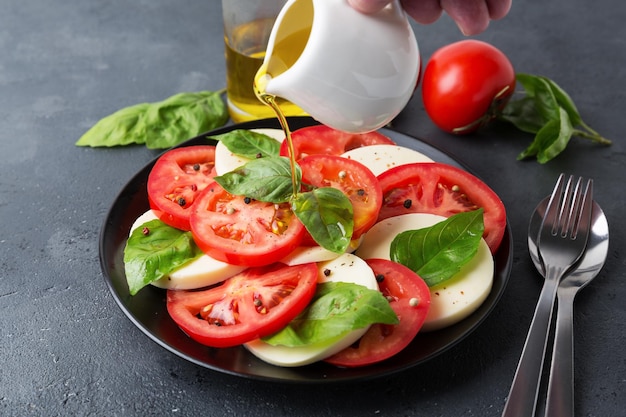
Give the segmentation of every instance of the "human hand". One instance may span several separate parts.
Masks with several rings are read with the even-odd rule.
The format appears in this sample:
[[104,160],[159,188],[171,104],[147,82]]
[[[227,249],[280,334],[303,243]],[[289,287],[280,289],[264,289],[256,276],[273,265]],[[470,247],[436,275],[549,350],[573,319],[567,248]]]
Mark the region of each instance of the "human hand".
[[[463,34],[468,36],[483,32],[488,27],[490,20],[502,19],[509,11],[513,0],[401,0],[402,5],[409,16],[419,23],[428,24],[435,22],[444,11],[455,21]],[[357,10],[366,13],[372,13],[381,9],[391,2],[391,0],[348,0],[349,4]]]

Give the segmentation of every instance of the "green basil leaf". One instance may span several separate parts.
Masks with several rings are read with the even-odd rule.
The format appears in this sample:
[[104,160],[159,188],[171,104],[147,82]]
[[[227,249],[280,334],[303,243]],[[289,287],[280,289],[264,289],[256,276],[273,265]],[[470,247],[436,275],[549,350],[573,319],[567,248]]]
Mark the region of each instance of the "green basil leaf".
[[567,113],[572,125],[575,126],[582,124],[582,119],[575,104],[569,95],[557,84],[552,80],[546,77],[541,77],[549,86],[557,101],[561,108],[563,108]]
[[147,148],[162,149],[172,147],[191,137],[196,136],[204,132],[224,125],[228,120],[228,113],[220,92],[203,91],[192,93],[179,93],[159,102],[138,104],[121,109],[103,118],[93,126],[76,142],[77,146],[105,147],[122,146],[133,144],[146,144]]
[[221,141],[233,154],[250,159],[254,159],[259,157],[278,156],[280,152],[280,143],[269,136],[261,133],[242,129],[238,129],[223,134],[212,136],[210,138]]
[[541,114],[538,113],[535,107],[535,100],[530,97],[524,97],[517,100],[511,100],[505,107],[500,115],[500,118],[513,124],[522,131],[529,133],[535,134],[544,126],[545,122]]
[[[251,160],[241,167],[235,170],[214,178],[225,190],[232,194],[246,196],[264,202],[280,203],[288,201],[293,194],[293,184],[291,174],[291,166],[288,158],[275,156]],[[297,183],[301,178],[301,170],[296,166],[297,171],[296,173]]]
[[354,330],[364,328],[375,323],[396,324],[400,321],[384,296],[378,290],[372,290],[357,284],[342,282],[328,282],[318,284],[316,293],[308,307],[282,330],[275,334],[263,339],[266,343],[291,347],[324,344],[330,344]]
[[149,103],[141,103],[121,109],[101,119],[85,133],[81,137],[76,143],[77,146],[105,147],[122,146],[133,144],[144,144],[146,138],[145,125],[143,122],[143,116],[150,105]]
[[180,93],[152,105],[146,113],[146,122],[148,135],[146,139],[146,147],[154,149],[162,149],[172,147],[192,137],[224,125],[228,119],[228,112],[219,92],[204,91],[195,93]]
[[402,232],[393,239],[390,249],[390,256],[393,261],[403,264],[418,274],[431,287],[440,283],[454,276],[477,252],[479,243],[484,231],[483,208],[473,211],[460,213],[452,216],[445,220],[427,228]]
[[331,187],[323,187],[307,192],[297,194],[293,200],[292,205],[294,213],[303,224],[316,242],[324,248],[336,253],[344,253],[350,243],[354,226],[352,205],[348,197],[339,190]]
[[517,74],[516,77],[517,81],[523,86],[526,93],[526,96],[534,99],[536,112],[542,117],[545,122],[559,118],[559,105],[557,100],[553,93],[549,83],[541,77],[528,74]]
[[536,135],[531,145],[518,155],[517,159],[519,160],[534,156],[536,156],[538,162],[545,163],[552,159],[562,152],[566,147],[573,134],[573,127],[566,110],[560,107],[559,119],[549,121]]
[[[151,220],[134,230],[127,241],[124,251],[124,266],[130,294],[134,295],[143,287],[166,276],[173,271],[203,254],[195,244],[190,232],[185,232],[169,226],[158,220]],[[149,232],[144,234],[144,229]]]

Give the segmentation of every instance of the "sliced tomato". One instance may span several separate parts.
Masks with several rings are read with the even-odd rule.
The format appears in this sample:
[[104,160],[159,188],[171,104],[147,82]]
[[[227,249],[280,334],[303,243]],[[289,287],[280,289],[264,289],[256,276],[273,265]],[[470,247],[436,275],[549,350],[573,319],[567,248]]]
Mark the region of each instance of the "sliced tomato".
[[366,261],[374,272],[379,282],[380,291],[390,300],[390,305],[399,318],[399,323],[395,325],[373,324],[357,343],[326,359],[331,364],[344,367],[355,367],[369,365],[386,359],[396,354],[405,348],[413,339],[422,327],[429,309],[431,297],[429,289],[425,282],[414,272],[403,265],[384,259],[370,259]]
[[267,265],[278,261],[294,250],[301,242],[305,229],[291,209],[289,203],[276,204],[252,200],[246,197],[233,195],[224,190],[218,183],[214,182],[198,195],[190,216],[191,231],[196,244],[207,254],[216,259],[232,264],[250,266]]
[[[294,147],[295,160],[298,160],[308,155],[316,154],[333,155],[340,155],[349,150],[364,146],[379,144],[395,144],[391,139],[381,133],[376,131],[362,134],[343,132],[324,125],[316,125],[298,129],[291,134]],[[287,141],[283,141],[280,152],[281,156],[289,156],[288,145]]]
[[190,210],[195,201],[197,194],[205,188],[209,183],[213,182],[213,178],[216,174],[214,169],[215,155],[215,146],[195,146],[178,148],[167,151],[157,160],[148,177],[147,188],[149,203],[151,208],[164,223],[183,230],[190,230],[189,218]]
[[248,269],[224,281],[221,285],[204,290],[167,290],[167,310],[172,318],[182,330],[194,340],[205,345],[215,347],[229,347],[239,345],[276,332],[284,327],[306,307],[315,293],[318,271],[317,267],[313,262],[292,267],[277,263],[269,266]]
[[485,229],[483,237],[493,253],[497,250],[503,238],[506,225],[506,212],[503,203],[494,191],[481,180],[468,172],[456,167],[442,163],[415,163],[392,168],[379,175],[378,179],[383,191],[383,205],[380,211],[379,220],[398,215],[414,212],[432,213],[447,217],[462,212],[483,208]]
[[376,177],[366,166],[357,161],[333,155],[309,155],[298,162],[302,170],[302,183],[319,187],[333,187],[342,191],[351,201],[354,214],[354,227],[352,239],[358,238],[376,222],[382,202],[382,191]]

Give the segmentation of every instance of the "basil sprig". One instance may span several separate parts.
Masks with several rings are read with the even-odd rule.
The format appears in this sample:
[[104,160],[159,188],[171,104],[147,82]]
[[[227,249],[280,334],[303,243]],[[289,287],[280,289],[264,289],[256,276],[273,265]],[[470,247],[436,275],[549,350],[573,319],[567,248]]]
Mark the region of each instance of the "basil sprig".
[[121,109],[101,119],[93,126],[76,142],[76,146],[105,147],[110,147],[134,144],[143,144],[152,149],[163,149],[172,147],[189,138],[224,125],[228,120],[228,112],[221,96],[222,92],[203,91],[176,94],[162,101],[150,103],[141,103]]
[[127,241],[124,251],[124,267],[130,294],[134,295],[145,286],[166,276],[171,272],[202,255],[202,253],[193,240],[190,232],[186,232],[167,225],[159,220],[150,220],[134,230]]
[[290,160],[286,157],[278,156],[279,148],[270,143],[279,143],[268,136],[253,132],[245,133],[235,130],[212,138],[220,140],[234,154],[248,158],[250,161],[235,170],[214,178],[228,193],[249,197],[259,201],[274,203],[290,202],[292,210],[296,216],[303,224],[314,240],[321,246],[336,253],[344,253],[350,243],[354,225],[352,205],[348,197],[339,190],[329,187],[318,188],[307,185],[306,190],[302,192],[302,174],[300,168],[295,164],[295,172],[292,172]]
[[263,338],[265,342],[274,346],[279,345],[291,347],[311,345],[330,344],[354,330],[364,328],[374,323],[393,324],[398,324],[398,317],[391,307],[389,302],[380,291],[372,290],[360,285],[344,282],[325,282],[317,285],[316,293],[307,307],[283,329],[273,335]]
[[406,266],[415,272],[431,287],[453,277],[477,252],[480,241],[484,231],[483,208],[474,211],[458,213],[430,227],[402,232],[393,239],[390,248],[390,259]]
[[514,124],[518,129],[535,135],[533,142],[517,156],[518,160],[534,157],[541,163],[545,163],[559,155],[566,147],[572,137],[577,136],[604,145],[610,145],[611,141],[603,137],[584,122],[575,104],[569,95],[558,85],[553,81],[546,77],[520,73],[516,75],[516,80],[525,89],[521,98],[508,101],[499,118]]

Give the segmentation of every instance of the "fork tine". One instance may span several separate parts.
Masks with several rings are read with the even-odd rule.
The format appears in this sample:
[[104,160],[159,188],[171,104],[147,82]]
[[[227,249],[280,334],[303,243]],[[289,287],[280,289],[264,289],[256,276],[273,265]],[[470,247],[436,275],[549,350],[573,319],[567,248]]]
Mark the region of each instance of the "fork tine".
[[586,239],[589,232],[593,207],[593,179],[588,179],[585,189],[581,198],[580,204],[582,208],[577,211],[577,216],[572,220],[571,237],[573,239],[577,239],[579,232],[583,232],[583,236],[580,237]]
[[578,225],[578,220],[580,217],[580,211],[582,210],[582,206],[581,202],[583,197],[582,186],[582,177],[579,177],[572,191],[572,183],[573,177],[570,176],[567,189],[565,200],[565,204],[563,206],[563,212],[564,216],[559,224],[561,237],[565,238],[569,235],[571,239],[575,239],[575,229]]
[[551,230],[554,230],[555,225],[558,223],[557,219],[559,218],[561,202],[561,197],[564,191],[563,188],[564,179],[565,175],[561,173],[558,178],[548,203],[539,229],[539,233],[537,241],[540,242],[541,238],[541,232],[545,226],[550,225]]

